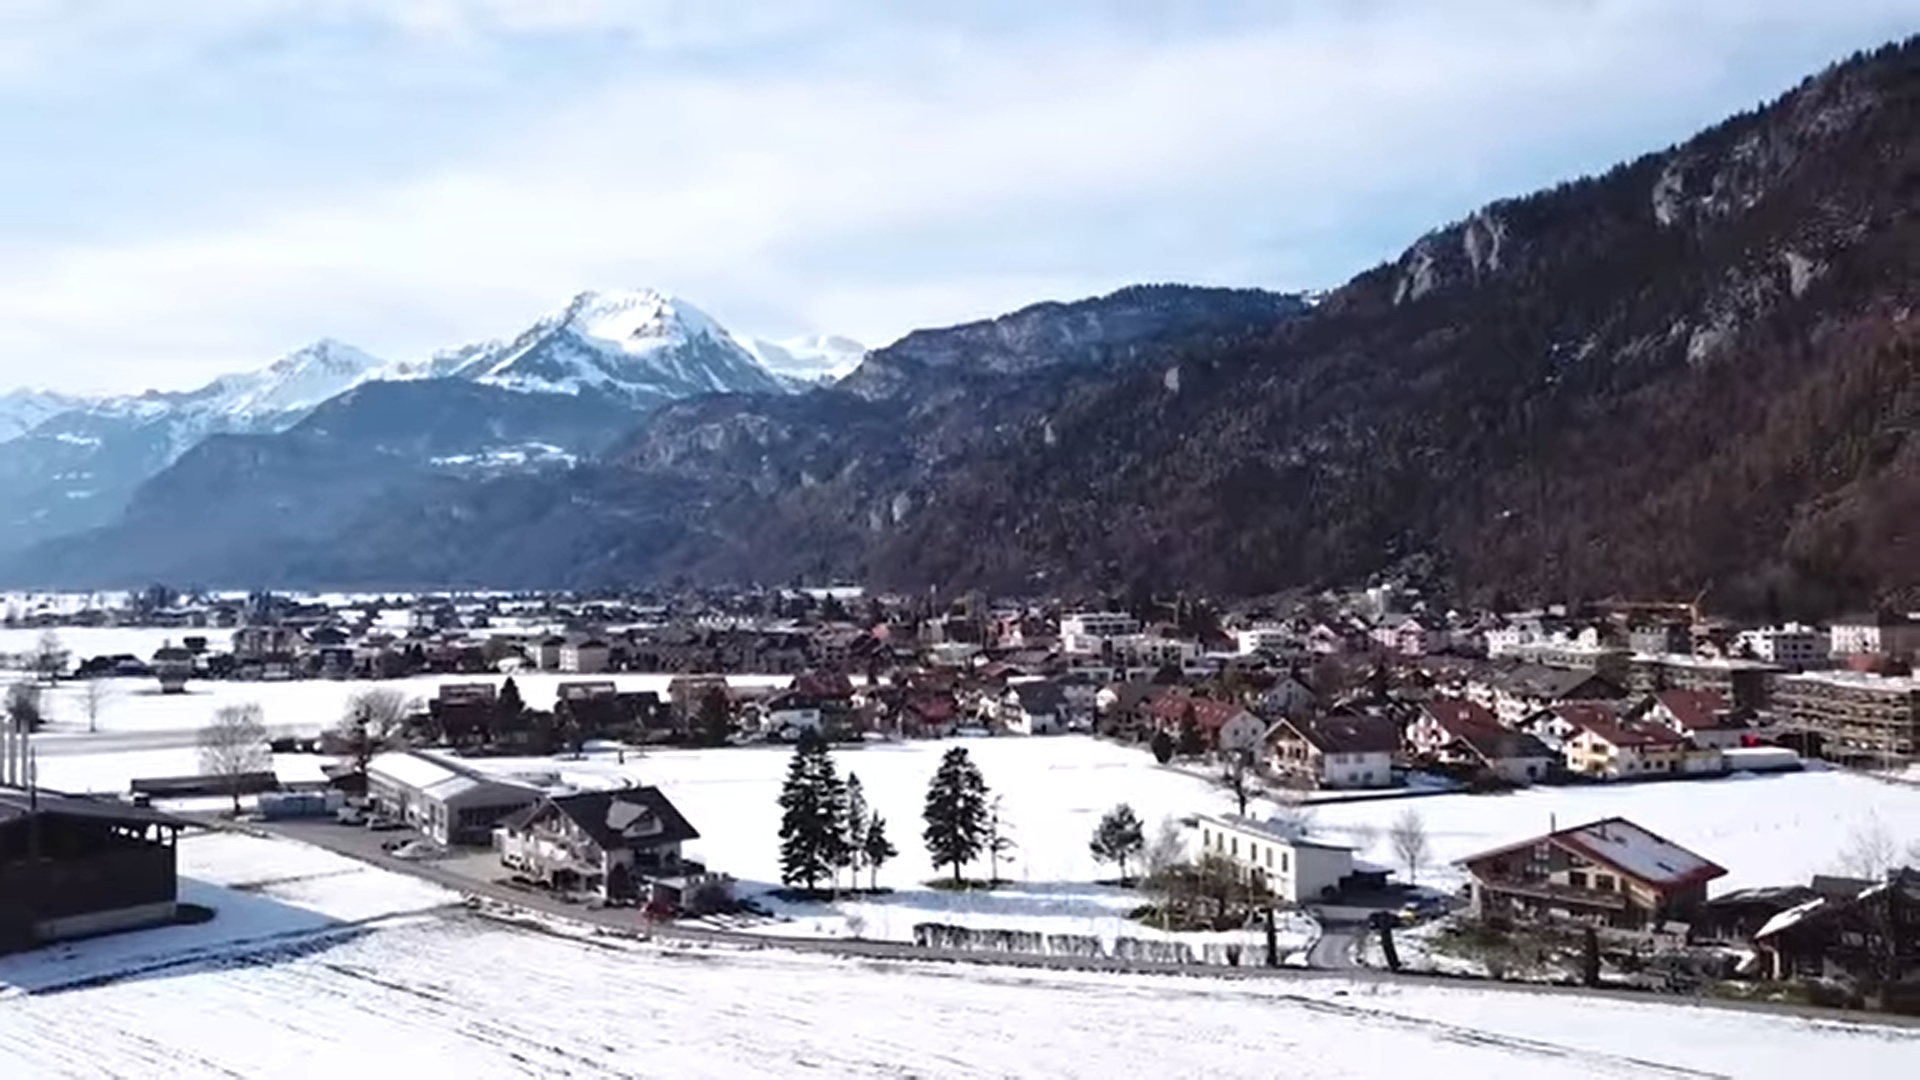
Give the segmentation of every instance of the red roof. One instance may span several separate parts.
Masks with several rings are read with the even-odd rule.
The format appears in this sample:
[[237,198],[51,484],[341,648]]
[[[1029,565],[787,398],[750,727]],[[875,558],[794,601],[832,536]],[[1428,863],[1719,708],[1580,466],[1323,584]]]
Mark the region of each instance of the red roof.
[[1719,730],[1738,730],[1747,727],[1730,708],[1724,697],[1717,692],[1685,689],[1667,689],[1655,695],[1657,700],[1685,731]]
[[1611,817],[1510,844],[1458,860],[1456,865],[1469,866],[1542,844],[1557,846],[1591,862],[1602,864],[1662,892],[1675,891],[1722,877],[1728,871],[1709,860],[1626,819]]
[[1502,726],[1492,712],[1476,702],[1465,699],[1446,697],[1436,697],[1425,703],[1425,710],[1441,728],[1452,736],[1461,737],[1471,734],[1502,730]]
[[1149,707],[1151,714],[1158,719],[1169,724],[1179,724],[1189,716],[1203,732],[1216,733],[1228,720],[1245,711],[1241,706],[1210,698],[1188,695],[1168,694],[1155,699]]
[[1551,706],[1552,710],[1576,729],[1588,732],[1616,748],[1682,745],[1686,743],[1685,737],[1665,726],[1648,721],[1620,717],[1610,704],[1602,702],[1573,702]]

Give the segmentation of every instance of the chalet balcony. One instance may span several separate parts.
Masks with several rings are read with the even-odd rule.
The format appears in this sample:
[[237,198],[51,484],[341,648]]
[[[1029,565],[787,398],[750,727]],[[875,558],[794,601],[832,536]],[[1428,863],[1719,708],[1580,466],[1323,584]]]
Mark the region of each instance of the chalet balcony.
[[1558,885],[1544,881],[1532,881],[1479,879],[1474,883],[1477,890],[1489,897],[1504,897],[1523,898],[1544,904],[1611,911],[1626,911],[1630,906],[1628,894],[1612,890],[1605,891]]

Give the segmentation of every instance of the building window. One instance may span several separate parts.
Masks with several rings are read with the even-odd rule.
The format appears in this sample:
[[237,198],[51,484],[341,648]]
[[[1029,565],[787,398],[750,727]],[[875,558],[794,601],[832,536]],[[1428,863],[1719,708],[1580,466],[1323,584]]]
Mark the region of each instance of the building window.
[[1569,886],[1576,889],[1584,889],[1588,887],[1588,882],[1587,873],[1580,871],[1570,871],[1568,875]]
[[1265,862],[1268,867],[1272,867],[1274,862],[1273,856],[1274,854],[1274,849],[1270,847],[1265,850]]
[[1290,873],[1288,852],[1282,850],[1280,861],[1280,868],[1283,873]]
[[1230,849],[1229,854],[1235,857],[1237,857],[1239,853],[1238,848],[1238,840],[1237,837],[1230,839]]
[[1614,890],[1614,879],[1609,875],[1595,875],[1593,882],[1594,887],[1597,891],[1610,892]]

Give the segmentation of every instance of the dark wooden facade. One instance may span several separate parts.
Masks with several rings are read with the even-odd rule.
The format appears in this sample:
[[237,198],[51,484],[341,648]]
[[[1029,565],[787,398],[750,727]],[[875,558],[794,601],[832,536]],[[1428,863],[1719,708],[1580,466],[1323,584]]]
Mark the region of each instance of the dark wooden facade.
[[52,938],[71,936],[64,928],[89,926],[89,919],[100,919],[102,928],[112,928],[110,912],[157,910],[170,917],[177,895],[176,842],[179,825],[169,817],[141,809],[61,796],[32,797],[8,791],[0,795],[0,951],[27,947]]

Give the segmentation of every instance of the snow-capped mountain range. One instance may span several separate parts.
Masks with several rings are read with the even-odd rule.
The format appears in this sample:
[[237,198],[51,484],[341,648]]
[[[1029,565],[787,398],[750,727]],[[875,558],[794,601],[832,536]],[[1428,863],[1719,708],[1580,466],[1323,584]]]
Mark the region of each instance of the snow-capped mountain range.
[[435,354],[424,361],[389,362],[339,341],[324,339],[280,358],[263,369],[219,377],[197,389],[90,399],[19,389],[0,395],[0,548],[100,525],[121,510],[133,489],[211,435],[271,433],[289,429],[329,400],[370,383],[452,379],[524,394],[589,396],[637,410],[705,393],[783,393],[803,390],[822,375],[855,365],[866,350],[848,339],[824,336],[775,343],[735,336],[696,306],[653,290],[583,292],[510,339],[477,343]]

